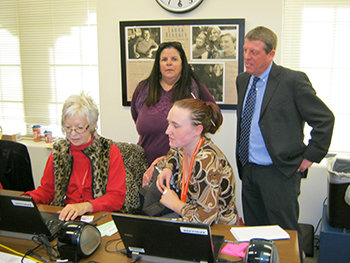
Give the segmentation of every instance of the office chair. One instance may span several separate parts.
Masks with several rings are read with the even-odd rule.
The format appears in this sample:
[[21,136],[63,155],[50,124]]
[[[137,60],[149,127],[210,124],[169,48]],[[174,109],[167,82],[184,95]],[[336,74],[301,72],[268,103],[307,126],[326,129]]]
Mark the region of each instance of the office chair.
[[141,214],[141,206],[139,190],[142,186],[142,181],[143,175],[148,168],[148,164],[144,150],[141,146],[135,144],[123,142],[115,142],[119,149],[121,153],[123,160],[125,168],[126,178],[126,196],[124,204],[118,212],[126,213],[131,214]]
[[27,147],[23,144],[17,142],[4,140],[0,140],[0,181],[4,189],[12,190],[23,191],[23,192],[35,189],[32,172],[31,162]]

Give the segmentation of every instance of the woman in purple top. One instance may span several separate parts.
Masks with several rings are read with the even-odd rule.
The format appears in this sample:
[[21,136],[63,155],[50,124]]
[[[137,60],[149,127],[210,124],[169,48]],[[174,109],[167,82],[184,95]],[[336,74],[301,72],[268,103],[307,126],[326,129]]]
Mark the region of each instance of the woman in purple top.
[[186,98],[199,98],[205,101],[215,102],[213,97],[203,83],[201,83],[192,71],[191,67],[188,62],[184,51],[180,42],[165,42],[159,45],[152,71],[149,77],[139,83],[134,92],[131,103],[131,111],[133,119],[136,124],[136,128],[140,136],[138,142],[145,150],[149,166],[157,158],[166,154],[170,148],[168,138],[165,132],[168,126],[167,117],[169,111],[172,107],[174,102]]

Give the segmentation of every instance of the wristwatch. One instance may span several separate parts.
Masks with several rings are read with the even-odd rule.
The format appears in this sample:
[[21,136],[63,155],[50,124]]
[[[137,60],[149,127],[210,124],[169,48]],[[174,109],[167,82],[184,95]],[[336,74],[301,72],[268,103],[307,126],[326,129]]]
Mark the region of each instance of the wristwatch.
[[193,10],[200,5],[203,1],[204,0],[156,0],[157,3],[163,8],[168,11],[178,13],[188,12]]

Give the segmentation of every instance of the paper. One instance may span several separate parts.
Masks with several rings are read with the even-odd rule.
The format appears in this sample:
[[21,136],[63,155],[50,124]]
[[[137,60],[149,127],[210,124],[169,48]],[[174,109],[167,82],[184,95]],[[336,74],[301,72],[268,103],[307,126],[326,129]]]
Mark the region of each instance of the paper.
[[81,220],[80,221],[88,223],[92,222],[94,218],[94,216],[90,216],[84,215],[82,217],[81,215]]
[[245,252],[244,252],[249,244],[248,242],[242,242],[244,243],[236,244],[228,243],[221,251],[221,253],[223,253],[237,257],[244,258],[245,256]]
[[[22,256],[19,256],[3,252],[0,252],[0,262],[12,263],[16,263],[21,262]],[[22,261],[25,263],[32,263],[37,262],[30,259],[26,258]]]
[[110,221],[106,223],[98,226],[97,228],[98,228],[100,232],[102,237],[105,236],[110,236],[118,232],[118,231],[115,225],[114,221]]
[[288,233],[280,227],[277,225],[273,225],[269,226],[264,226],[242,227],[232,227],[230,231],[236,239],[238,241],[250,241],[250,239],[256,238],[260,238],[269,240],[280,239],[289,239],[290,237]]

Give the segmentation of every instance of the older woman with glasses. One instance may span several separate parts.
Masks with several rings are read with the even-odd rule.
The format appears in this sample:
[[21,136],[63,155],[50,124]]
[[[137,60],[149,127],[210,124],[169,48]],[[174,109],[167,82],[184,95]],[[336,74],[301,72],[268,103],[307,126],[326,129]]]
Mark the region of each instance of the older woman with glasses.
[[78,216],[82,215],[88,212],[105,211],[116,211],[120,209],[124,203],[126,193],[125,174],[125,170],[123,160],[120,152],[117,146],[111,140],[98,135],[96,129],[99,113],[96,105],[90,96],[81,93],[80,95],[71,95],[65,102],[63,106],[61,124],[67,138],[57,140],[54,144],[52,152],[48,158],[40,186],[35,190],[24,193],[31,196],[37,204],[50,204],[64,207],[60,213],[59,218],[66,221],[73,220]]
[[203,83],[201,83],[192,71],[192,69],[188,63],[183,47],[180,42],[164,42],[159,45],[153,67],[149,77],[139,83],[134,92],[131,103],[131,111],[133,119],[136,124],[136,128],[139,134],[139,139],[138,144],[144,148],[149,165],[158,157],[166,155],[169,149],[168,139],[165,133],[168,125],[167,116],[175,101],[187,98],[197,98],[215,103],[215,100]]

